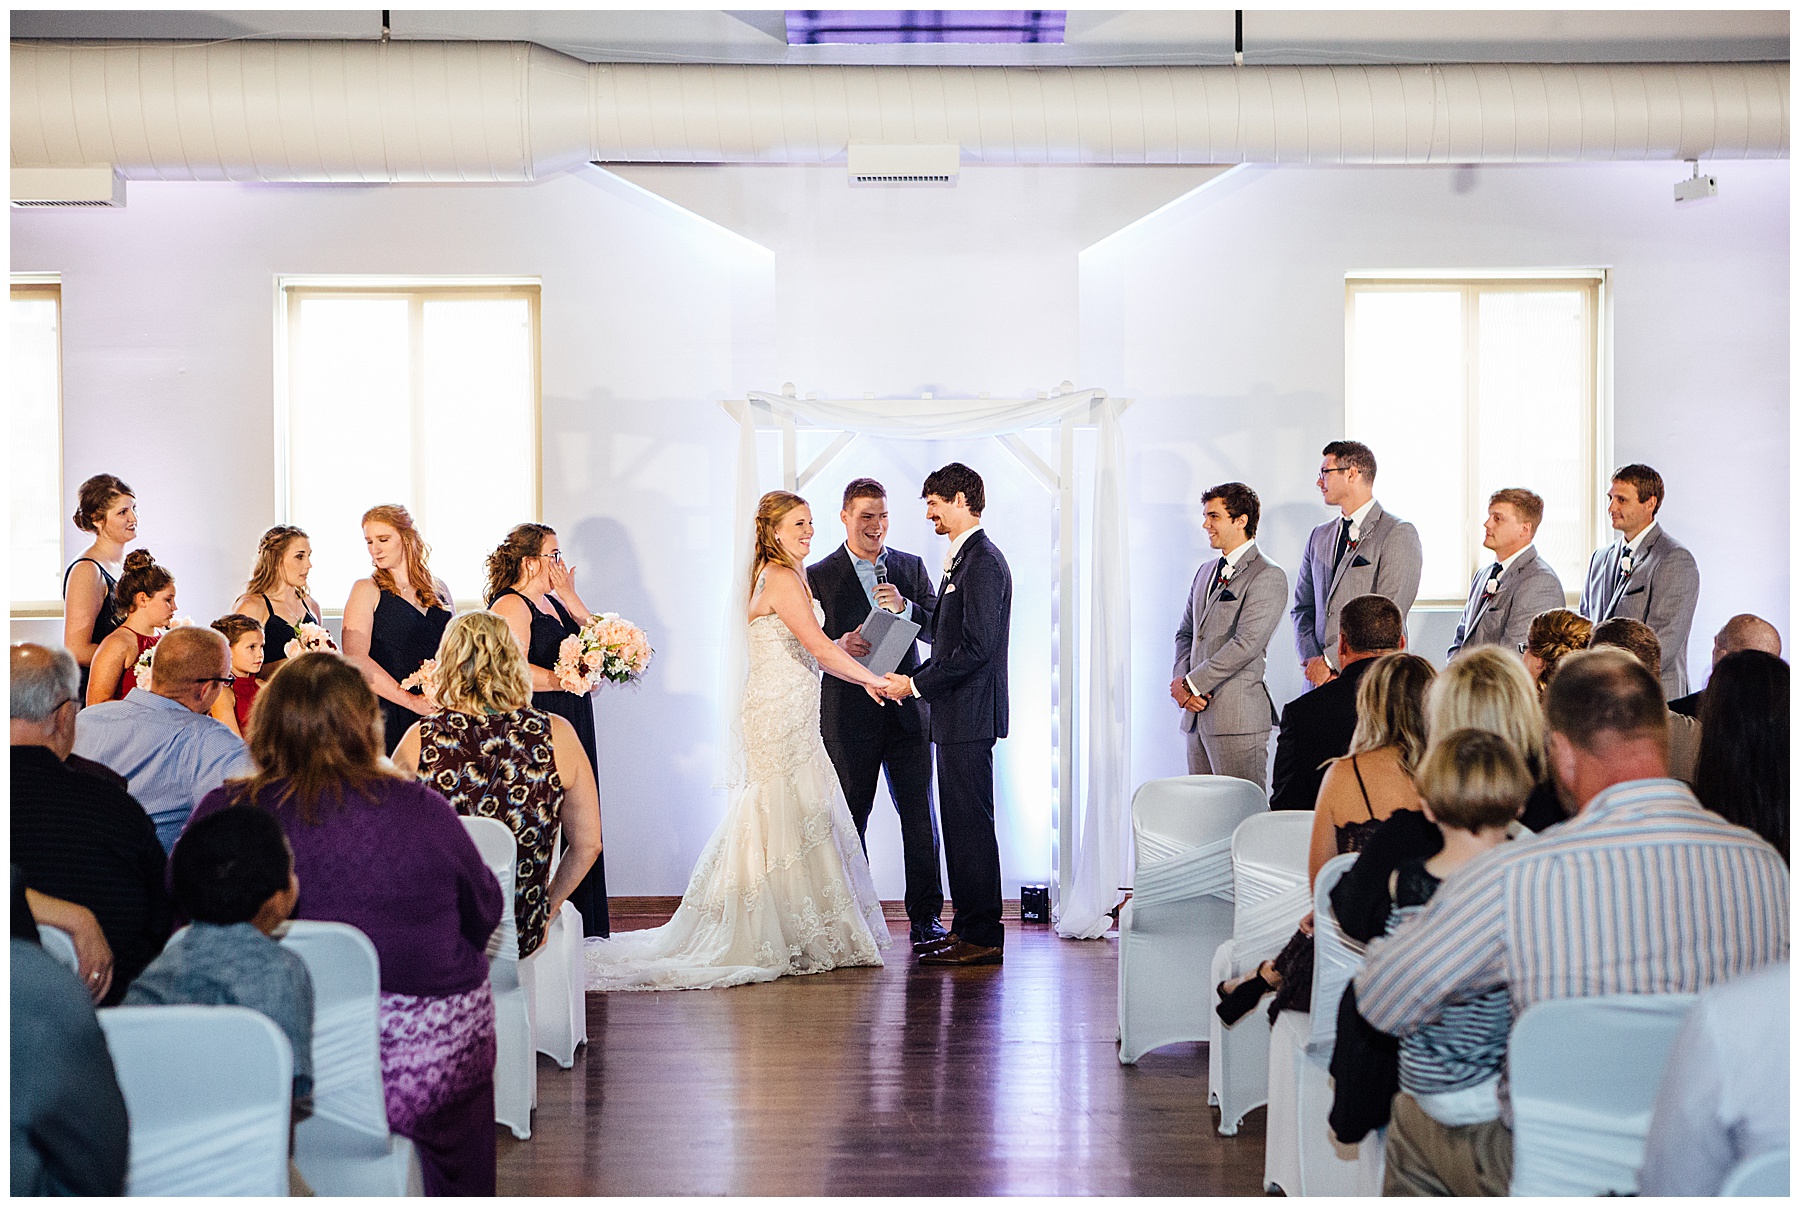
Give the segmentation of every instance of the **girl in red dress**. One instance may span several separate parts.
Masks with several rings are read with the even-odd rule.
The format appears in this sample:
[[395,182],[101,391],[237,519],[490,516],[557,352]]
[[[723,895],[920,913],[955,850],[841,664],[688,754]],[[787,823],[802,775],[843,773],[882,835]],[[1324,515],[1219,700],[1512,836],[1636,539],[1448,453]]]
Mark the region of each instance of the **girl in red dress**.
[[264,626],[251,616],[234,613],[215,620],[211,627],[225,636],[230,644],[233,680],[230,693],[221,693],[212,707],[211,715],[241,737],[246,734],[251,707],[262,686],[258,674],[264,662]]
[[175,584],[171,572],[156,563],[148,550],[132,551],[125,559],[115,593],[117,609],[124,617],[122,624],[99,644],[92,660],[85,703],[90,705],[123,698],[136,684],[135,666],[144,651],[153,647],[176,613]]

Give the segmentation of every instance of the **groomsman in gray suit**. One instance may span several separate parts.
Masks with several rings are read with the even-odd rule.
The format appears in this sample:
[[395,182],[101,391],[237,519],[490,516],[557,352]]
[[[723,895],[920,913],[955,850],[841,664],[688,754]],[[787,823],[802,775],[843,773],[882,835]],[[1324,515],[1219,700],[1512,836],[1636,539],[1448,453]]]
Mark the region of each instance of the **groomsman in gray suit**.
[[1493,492],[1489,504],[1482,546],[1494,552],[1495,562],[1475,574],[1465,608],[1447,656],[1453,657],[1463,648],[1494,643],[1514,650],[1526,639],[1533,619],[1542,612],[1567,606],[1562,586],[1554,570],[1537,555],[1533,541],[1543,517],[1543,498],[1526,489],[1508,488]]
[[1595,624],[1620,616],[1648,623],[1664,652],[1660,680],[1666,699],[1675,699],[1688,693],[1687,645],[1700,587],[1697,564],[1692,554],[1661,528],[1655,517],[1665,496],[1663,479],[1652,467],[1630,463],[1614,472],[1608,495],[1608,513],[1613,528],[1620,533],[1620,540],[1592,554],[1579,611]]
[[1266,788],[1268,737],[1276,715],[1264,681],[1267,651],[1286,599],[1287,579],[1281,567],[1261,554],[1254,540],[1261,512],[1257,494],[1244,483],[1232,482],[1210,488],[1204,496],[1204,528],[1219,557],[1204,563],[1195,577],[1176,637],[1172,697],[1181,709],[1189,773],[1234,776]]
[[1338,508],[1341,516],[1314,529],[1307,543],[1296,584],[1292,614],[1298,652],[1308,683],[1315,688],[1339,673],[1329,660],[1338,646],[1339,613],[1345,602],[1363,594],[1378,594],[1393,601],[1404,619],[1417,596],[1423,564],[1422,544],[1415,526],[1385,512],[1372,495],[1377,466],[1372,451],[1359,441],[1339,440],[1326,444],[1317,483],[1325,503]]

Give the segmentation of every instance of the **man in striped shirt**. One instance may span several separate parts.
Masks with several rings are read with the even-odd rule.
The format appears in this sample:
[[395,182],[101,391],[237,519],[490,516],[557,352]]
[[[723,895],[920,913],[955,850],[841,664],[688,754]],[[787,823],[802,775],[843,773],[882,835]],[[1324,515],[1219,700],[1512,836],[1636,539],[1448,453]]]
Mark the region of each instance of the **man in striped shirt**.
[[[1778,853],[1761,838],[1705,809],[1682,782],[1668,778],[1668,730],[1661,687],[1641,664],[1620,650],[1595,650],[1571,656],[1558,668],[1546,698],[1549,755],[1560,793],[1576,815],[1528,843],[1510,844],[1472,862],[1449,880],[1420,915],[1371,946],[1356,985],[1359,1010],[1374,1027],[1397,1036],[1408,1036],[1438,1016],[1445,1006],[1505,985],[1515,1018],[1537,1000],[1595,995],[1693,993],[1789,954],[1787,870]],[[1512,1139],[1504,1121],[1448,1129],[1409,1104],[1397,1096],[1387,1143],[1387,1194],[1506,1194],[1510,1180]],[[1503,1085],[1502,1110],[1511,1116]]]

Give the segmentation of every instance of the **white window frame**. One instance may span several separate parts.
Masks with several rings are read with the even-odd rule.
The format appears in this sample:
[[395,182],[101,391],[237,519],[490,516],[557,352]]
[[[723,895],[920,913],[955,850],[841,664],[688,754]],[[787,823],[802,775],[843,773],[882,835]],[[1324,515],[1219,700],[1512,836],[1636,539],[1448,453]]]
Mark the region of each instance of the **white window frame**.
[[[1482,291],[1514,290],[1529,291],[1550,285],[1586,284],[1593,343],[1589,355],[1590,421],[1583,426],[1587,472],[1583,524],[1594,547],[1606,542],[1611,531],[1599,499],[1613,467],[1612,315],[1609,271],[1604,268],[1387,270],[1346,273],[1345,295],[1345,431],[1355,439],[1350,409],[1355,375],[1355,304],[1358,293],[1380,291],[1463,292],[1466,432],[1478,432],[1479,401],[1476,386],[1479,364],[1477,312],[1470,301]],[[1476,450],[1473,437],[1465,445],[1467,497],[1465,504],[1463,579],[1471,579],[1484,557],[1476,532],[1487,502],[1474,469]],[[1416,607],[1463,609],[1466,597],[1420,598]],[[1572,608],[1579,599],[1581,583],[1565,584],[1565,597]]]
[[[275,280],[275,313],[274,466],[276,523],[292,521],[290,420],[295,367],[289,354],[299,319],[299,307],[290,304],[298,297],[388,297],[409,299],[414,355],[411,408],[415,433],[424,421],[423,376],[417,361],[423,300],[431,296],[453,296],[470,299],[525,298],[529,304],[532,339],[530,398],[531,408],[531,522],[542,522],[543,506],[541,278],[529,277],[426,277],[363,275],[279,275]],[[458,611],[483,608],[486,601],[471,598],[455,600]],[[421,529],[429,530],[429,518],[420,504],[413,516]],[[324,608],[327,617],[341,617],[342,607]],[[423,442],[414,440],[414,457],[419,457]],[[415,463],[415,481],[423,480]]]
[[[20,272],[10,274],[9,300],[18,293],[53,295],[56,304],[57,364],[56,408],[57,412],[57,478],[59,494],[64,484],[66,407],[64,393],[62,280],[60,273]],[[9,601],[9,617],[17,619],[40,618],[61,618],[64,614],[64,600],[60,596],[47,600]],[[59,522],[58,529],[59,562],[66,564],[66,529]],[[59,497],[59,505],[55,510],[60,514],[63,509]]]

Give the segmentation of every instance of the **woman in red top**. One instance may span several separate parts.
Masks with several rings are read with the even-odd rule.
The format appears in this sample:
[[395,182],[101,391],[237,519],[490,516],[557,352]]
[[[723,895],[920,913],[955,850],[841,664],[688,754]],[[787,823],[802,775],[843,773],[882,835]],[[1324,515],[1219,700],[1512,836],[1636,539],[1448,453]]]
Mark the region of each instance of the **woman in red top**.
[[115,593],[117,608],[124,617],[122,624],[99,644],[92,660],[85,703],[89,705],[122,698],[137,684],[135,667],[143,652],[153,647],[175,615],[175,582],[169,570],[157,564],[148,550],[134,550],[125,559]]

